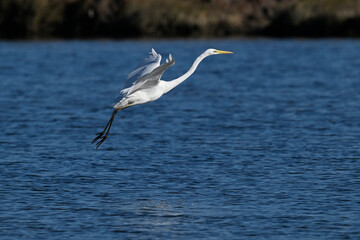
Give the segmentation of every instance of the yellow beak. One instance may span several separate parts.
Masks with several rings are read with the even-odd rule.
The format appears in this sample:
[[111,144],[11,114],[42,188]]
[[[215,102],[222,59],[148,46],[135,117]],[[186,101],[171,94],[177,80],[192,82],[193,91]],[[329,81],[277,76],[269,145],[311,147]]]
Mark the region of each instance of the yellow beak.
[[215,51],[219,54],[233,54],[233,52],[227,51],[217,50]]

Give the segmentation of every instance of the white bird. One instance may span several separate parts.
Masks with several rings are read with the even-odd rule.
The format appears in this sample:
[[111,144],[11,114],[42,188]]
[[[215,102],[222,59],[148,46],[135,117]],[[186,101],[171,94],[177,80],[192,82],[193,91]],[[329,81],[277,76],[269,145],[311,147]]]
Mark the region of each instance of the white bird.
[[184,81],[192,75],[201,61],[210,55],[223,54],[231,54],[232,52],[213,49],[208,49],[197,58],[187,72],[183,75],[171,81],[167,81],[161,80],[162,74],[171,66],[176,62],[170,53],[169,56],[164,63],[160,65],[161,55],[157,53],[152,48],[148,58],[127,76],[127,80],[124,89],[121,90],[122,98],[119,102],[114,105],[114,110],[110,119],[102,132],[96,134],[98,135],[93,139],[92,143],[101,140],[97,144],[97,148],[105,141],[108,135],[114,118],[117,112],[129,107],[154,101],[161,97],[164,94],[168,92]]

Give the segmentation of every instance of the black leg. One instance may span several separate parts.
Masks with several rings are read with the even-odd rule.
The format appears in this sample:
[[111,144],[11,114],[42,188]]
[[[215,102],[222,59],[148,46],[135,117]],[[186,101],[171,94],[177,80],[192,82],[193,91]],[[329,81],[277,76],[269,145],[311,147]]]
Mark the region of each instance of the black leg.
[[[115,109],[110,119],[102,132],[96,134],[99,135],[93,139],[92,144],[96,142],[96,141],[100,139],[100,140],[97,144],[97,148],[105,141],[108,135],[113,121],[116,114],[119,110]],[[104,136],[105,131],[106,133]]]
[[110,122],[109,120],[103,131],[96,134],[97,136],[97,137],[93,139],[92,144],[97,140],[102,137],[103,133],[104,134],[108,127],[110,123]]

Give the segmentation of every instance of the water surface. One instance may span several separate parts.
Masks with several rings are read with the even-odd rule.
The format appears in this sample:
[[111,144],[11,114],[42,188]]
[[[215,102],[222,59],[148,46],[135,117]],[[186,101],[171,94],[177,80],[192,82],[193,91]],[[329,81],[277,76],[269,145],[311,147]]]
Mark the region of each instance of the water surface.
[[[0,238],[5,239],[273,239],[360,239],[360,203],[360,40],[260,40],[173,41],[15,42],[0,42],[0,185]],[[177,63],[163,75],[164,80],[172,79],[184,73],[198,55],[209,47],[233,51],[234,55],[211,56],[202,62],[193,76],[156,102],[127,109],[117,115],[107,141],[97,150],[90,143],[96,133],[103,129],[112,112],[111,106],[123,86],[126,76],[147,54],[153,46],[164,57],[171,52]]]

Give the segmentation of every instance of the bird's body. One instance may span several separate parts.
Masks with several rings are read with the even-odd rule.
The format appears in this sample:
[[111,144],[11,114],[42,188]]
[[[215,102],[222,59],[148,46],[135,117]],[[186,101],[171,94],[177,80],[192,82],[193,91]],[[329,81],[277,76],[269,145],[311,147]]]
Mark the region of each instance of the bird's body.
[[160,98],[164,94],[168,92],[192,75],[201,61],[208,56],[216,54],[228,54],[233,52],[224,51],[213,49],[208,49],[196,59],[190,69],[185,74],[178,78],[171,81],[167,81],[161,80],[161,77],[166,70],[171,66],[175,64],[175,62],[171,54],[169,56],[164,63],[160,65],[161,59],[161,55],[156,53],[153,48],[147,59],[128,75],[125,87],[121,92],[122,96],[121,100],[115,104],[113,113],[109,121],[103,131],[97,134],[98,136],[94,138],[93,143],[100,139],[96,146],[98,147],[104,142],[108,135],[114,118],[117,112],[131,106],[142,104],[154,101]]
[[136,105],[154,101],[161,97],[165,92],[166,90],[166,86],[165,81],[161,80],[156,85],[149,88],[139,90],[127,96],[123,97],[123,99],[114,105],[114,108],[121,109],[121,108],[131,104],[132,105]]

